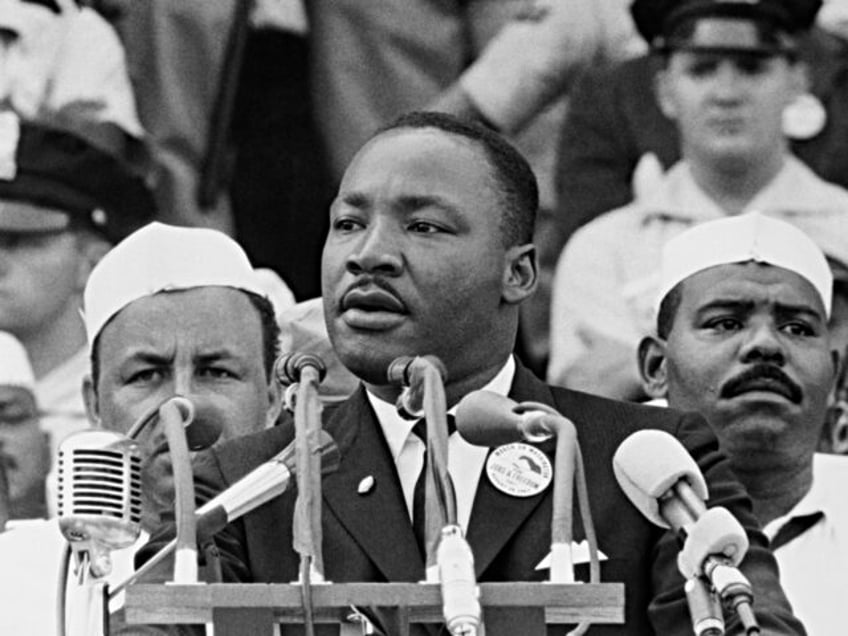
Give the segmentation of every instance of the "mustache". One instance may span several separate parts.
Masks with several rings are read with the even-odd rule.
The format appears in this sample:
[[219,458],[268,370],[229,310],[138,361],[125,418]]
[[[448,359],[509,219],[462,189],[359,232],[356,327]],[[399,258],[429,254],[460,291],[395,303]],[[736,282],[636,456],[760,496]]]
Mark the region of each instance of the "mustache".
[[781,369],[775,365],[759,364],[746,369],[736,376],[727,381],[723,386],[720,392],[720,398],[731,398],[751,389],[758,388],[762,385],[784,395],[794,403],[800,403],[803,396],[802,388],[795,382]]
[[401,303],[401,296],[396,290],[392,284],[381,277],[370,274],[365,274],[358,277],[345,289],[342,295],[343,302],[346,297],[353,291],[370,288],[377,288],[389,294]]

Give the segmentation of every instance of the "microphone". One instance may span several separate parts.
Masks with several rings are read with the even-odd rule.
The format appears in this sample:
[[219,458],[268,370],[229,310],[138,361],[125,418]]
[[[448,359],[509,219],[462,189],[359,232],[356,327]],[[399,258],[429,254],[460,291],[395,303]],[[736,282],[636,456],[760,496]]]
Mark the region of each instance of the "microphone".
[[[287,490],[296,471],[296,442],[292,442],[277,455],[252,471],[218,495],[197,509],[198,519],[198,536],[203,537],[210,537],[222,529],[228,524],[281,494]],[[332,437],[325,430],[320,429],[318,446],[313,452],[320,455],[322,476],[337,470],[340,462],[340,455],[338,447]]]
[[127,432],[126,437],[132,440],[136,439],[147,426],[160,418],[160,409],[167,403],[173,401],[183,417],[186,439],[190,451],[198,451],[211,447],[219,438],[223,430],[224,426],[217,411],[211,408],[205,400],[196,397],[186,398],[179,396],[172,396],[151,408],[136,420]]
[[532,402],[518,403],[507,397],[490,391],[478,390],[468,394],[459,402],[456,412],[457,429],[464,439],[472,444],[486,446],[499,446],[522,441],[537,443],[557,436],[552,507],[550,580],[555,583],[574,583],[572,545],[572,513],[574,485],[577,485],[580,509],[590,550],[590,577],[596,583],[600,577],[595,536],[589,508],[581,455],[573,422],[546,404]]
[[[197,538],[199,544],[204,543],[227,525],[285,492],[296,474],[296,442],[292,441],[279,453],[259,466],[200,507],[196,511]],[[321,428],[318,445],[313,452],[320,454],[321,470],[322,475],[334,472],[338,468],[341,456],[338,447],[332,437]],[[152,569],[173,552],[177,545],[177,540],[173,539],[126,580],[113,587],[110,592],[110,599]]]
[[443,395],[443,384],[447,377],[447,370],[444,364],[438,357],[431,355],[423,356],[401,356],[392,361],[387,370],[387,378],[390,385],[405,387],[397,401],[396,407],[400,415],[406,419],[417,419],[424,415],[425,407],[427,376],[433,379],[436,375],[442,384]]
[[753,595],[750,583],[737,567],[748,550],[747,535],[738,520],[726,509],[719,507],[707,509],[704,502],[708,497],[706,482],[696,462],[677,439],[661,430],[641,430],[631,435],[622,442],[613,457],[613,469],[619,485],[636,508],[655,525],[674,529],[685,540],[678,558],[678,570],[688,579],[699,576],[706,577],[725,604],[736,611],[747,633],[760,633],[751,606]]
[[456,428],[465,440],[474,445],[487,446],[499,446],[520,441],[536,443],[548,440],[555,434],[556,424],[551,415],[543,411],[524,409],[512,399],[491,391],[479,390],[468,394],[458,403],[456,411]]
[[307,353],[295,353],[282,354],[277,360],[274,367],[276,376],[279,382],[284,385],[288,385],[296,383],[300,381],[302,372],[307,368],[315,370],[318,374],[318,382],[324,381],[327,371],[326,366],[321,358],[315,354]]
[[110,551],[128,547],[136,541],[141,531],[141,452],[135,442],[116,432],[105,430],[83,430],[68,436],[60,445],[58,455],[58,512],[60,531],[76,551],[87,551],[91,558],[90,569],[92,575],[98,578],[108,575],[111,570]]

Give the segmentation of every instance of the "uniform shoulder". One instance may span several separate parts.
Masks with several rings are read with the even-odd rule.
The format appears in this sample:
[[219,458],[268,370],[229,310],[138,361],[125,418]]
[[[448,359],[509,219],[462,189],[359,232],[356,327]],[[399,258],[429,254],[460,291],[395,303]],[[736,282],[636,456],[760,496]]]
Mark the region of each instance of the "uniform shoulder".
[[686,413],[677,409],[612,399],[574,390],[552,386],[551,389],[557,409],[569,418],[585,419],[599,425],[614,424],[621,427],[626,431],[634,431],[646,428],[656,428],[674,432]]

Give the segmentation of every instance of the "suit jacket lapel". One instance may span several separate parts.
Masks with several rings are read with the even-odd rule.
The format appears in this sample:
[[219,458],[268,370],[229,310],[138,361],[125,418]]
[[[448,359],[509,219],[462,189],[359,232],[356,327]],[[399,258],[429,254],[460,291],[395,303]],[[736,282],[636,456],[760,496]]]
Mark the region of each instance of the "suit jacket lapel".
[[[550,486],[537,495],[525,498],[515,497],[504,493],[493,486],[487,475],[483,474],[480,478],[472,509],[467,535],[475,560],[475,568],[478,578],[483,573],[504,546],[524,522],[550,493]],[[518,362],[510,397],[518,401],[537,401],[552,405],[554,400],[547,386],[539,381]],[[554,440],[534,445],[547,454],[553,463]]]
[[[388,581],[414,581],[422,579],[424,566],[414,536],[394,463],[375,416],[362,387],[344,404],[338,407],[326,423],[327,430],[336,438],[336,432],[346,440],[341,445],[343,455],[338,471],[323,479],[323,496],[328,508],[339,520]],[[367,477],[373,478],[374,486],[365,494],[357,494],[358,485]]]

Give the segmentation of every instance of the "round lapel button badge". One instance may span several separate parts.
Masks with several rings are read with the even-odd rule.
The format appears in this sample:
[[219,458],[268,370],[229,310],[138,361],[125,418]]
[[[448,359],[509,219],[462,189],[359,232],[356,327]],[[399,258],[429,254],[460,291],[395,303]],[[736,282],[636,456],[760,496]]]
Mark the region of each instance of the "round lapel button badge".
[[486,463],[486,471],[489,481],[500,491],[515,497],[530,497],[540,493],[551,483],[553,471],[551,463],[547,456],[537,448],[524,443],[512,443],[495,448],[490,454]]

